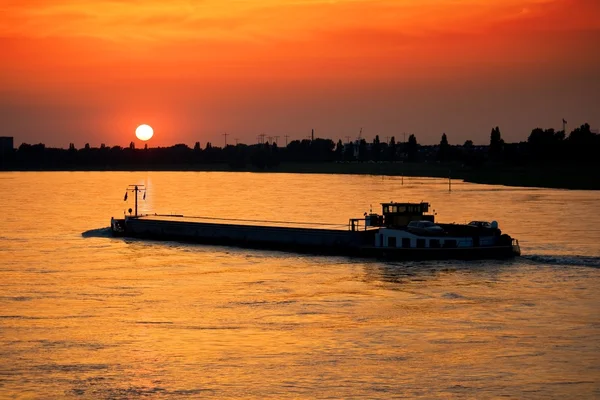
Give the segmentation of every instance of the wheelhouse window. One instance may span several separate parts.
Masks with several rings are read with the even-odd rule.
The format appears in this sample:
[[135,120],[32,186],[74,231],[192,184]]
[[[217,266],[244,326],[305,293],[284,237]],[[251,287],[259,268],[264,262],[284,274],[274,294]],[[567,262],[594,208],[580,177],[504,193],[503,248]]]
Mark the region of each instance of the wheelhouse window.
[[416,242],[417,248],[425,248],[426,246],[426,240],[424,239],[417,239]]
[[430,239],[430,247],[433,248],[439,248],[440,246],[440,240],[438,239]]
[[449,239],[451,240],[445,240],[443,246],[443,247],[448,248],[456,248],[457,246],[457,241],[453,239]]
[[411,242],[410,238],[403,238],[402,241],[402,247],[405,248],[410,248],[411,246]]
[[388,240],[388,247],[397,247],[397,241],[396,237],[389,237]]

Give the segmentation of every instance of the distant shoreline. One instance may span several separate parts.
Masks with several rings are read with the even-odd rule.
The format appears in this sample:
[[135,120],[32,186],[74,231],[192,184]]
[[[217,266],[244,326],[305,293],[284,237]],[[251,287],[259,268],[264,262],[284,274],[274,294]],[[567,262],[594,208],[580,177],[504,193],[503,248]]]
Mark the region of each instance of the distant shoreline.
[[546,164],[513,167],[501,166],[488,166],[480,168],[470,168],[455,164],[385,162],[379,163],[359,162],[321,162],[317,163],[283,163],[273,168],[261,169],[249,165],[244,168],[234,168],[225,163],[205,164],[135,165],[108,166],[103,168],[81,168],[81,166],[70,168],[14,168],[1,170],[5,172],[30,171],[66,171],[97,172],[138,171],[225,172],[334,174],[422,177],[462,179],[466,182],[497,185],[580,190],[600,190],[600,178],[594,172],[593,168],[585,166]]

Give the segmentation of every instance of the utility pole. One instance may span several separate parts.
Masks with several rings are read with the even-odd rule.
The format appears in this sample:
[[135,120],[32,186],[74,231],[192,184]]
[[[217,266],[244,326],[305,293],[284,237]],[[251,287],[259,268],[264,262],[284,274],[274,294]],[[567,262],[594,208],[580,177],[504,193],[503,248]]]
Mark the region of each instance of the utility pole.
[[314,141],[314,129],[312,129],[311,132],[311,141]]
[[278,140],[279,136],[274,136],[275,142],[275,144],[278,144]]
[[390,136],[386,136],[386,143],[389,144],[389,142]]
[[286,148],[288,145],[288,141],[289,135],[284,135],[286,142]]
[[223,147],[227,147],[227,136],[230,134],[225,133],[221,134],[224,136],[224,142],[225,146]]
[[272,145],[273,140],[273,136],[267,136],[268,143],[271,143]]
[[237,147],[238,143],[239,139],[237,138],[234,139]]

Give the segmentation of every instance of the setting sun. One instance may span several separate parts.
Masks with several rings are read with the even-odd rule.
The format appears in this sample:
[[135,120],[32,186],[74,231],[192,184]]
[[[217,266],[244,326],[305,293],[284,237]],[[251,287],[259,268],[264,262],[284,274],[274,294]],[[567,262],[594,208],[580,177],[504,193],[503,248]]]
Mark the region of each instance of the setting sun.
[[136,137],[142,141],[146,141],[153,137],[153,129],[149,125],[143,124],[139,126],[138,126],[136,130]]

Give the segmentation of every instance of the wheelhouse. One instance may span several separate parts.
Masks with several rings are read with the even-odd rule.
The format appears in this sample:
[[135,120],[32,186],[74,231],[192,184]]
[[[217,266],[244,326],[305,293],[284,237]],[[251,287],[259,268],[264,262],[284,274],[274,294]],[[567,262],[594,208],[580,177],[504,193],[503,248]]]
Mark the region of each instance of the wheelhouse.
[[412,221],[429,221],[434,222],[434,215],[429,214],[430,204],[426,202],[416,203],[399,203],[392,202],[388,203],[382,203],[383,226],[390,228],[407,226]]
[[350,219],[349,229],[353,231],[359,230],[363,222],[365,231],[369,227],[404,228],[412,221],[427,221],[434,222],[434,215],[429,214],[430,204],[426,202],[414,203],[397,203],[392,201],[388,203],[381,203],[382,209],[382,215],[375,213],[365,213],[364,218],[360,218]]

